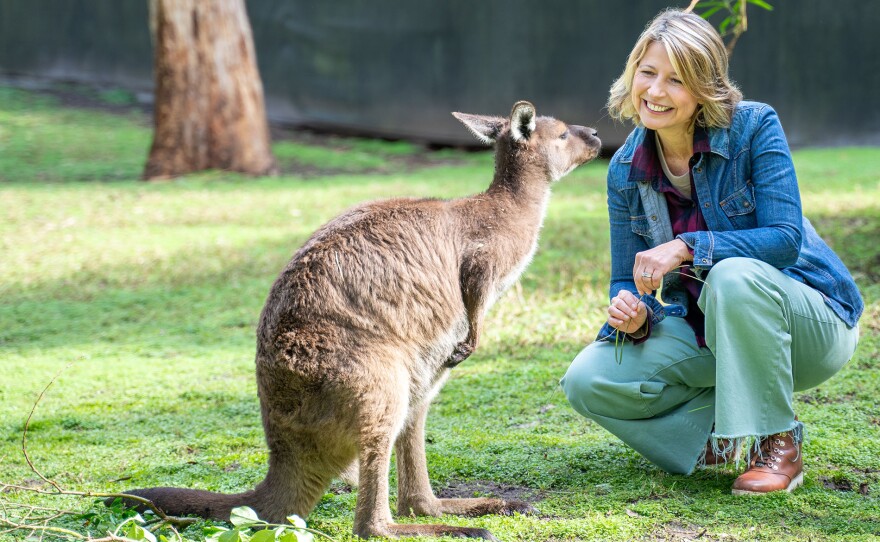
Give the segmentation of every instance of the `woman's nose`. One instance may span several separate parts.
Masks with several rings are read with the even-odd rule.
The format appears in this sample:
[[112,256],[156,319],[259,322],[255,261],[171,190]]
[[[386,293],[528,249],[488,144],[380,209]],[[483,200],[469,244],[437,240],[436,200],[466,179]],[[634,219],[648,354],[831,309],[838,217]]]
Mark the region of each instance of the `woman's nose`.
[[665,87],[661,83],[654,81],[648,89],[648,95],[654,97],[661,97],[665,95]]

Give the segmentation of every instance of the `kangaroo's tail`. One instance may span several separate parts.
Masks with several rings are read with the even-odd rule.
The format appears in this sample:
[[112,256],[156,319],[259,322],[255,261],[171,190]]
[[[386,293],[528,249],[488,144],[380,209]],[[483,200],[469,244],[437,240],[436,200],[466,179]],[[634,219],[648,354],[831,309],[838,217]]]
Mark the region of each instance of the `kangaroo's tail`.
[[[252,491],[236,494],[224,494],[201,490],[167,487],[150,488],[131,490],[124,493],[150,500],[154,505],[168,515],[175,516],[195,515],[207,519],[226,521],[230,520],[230,513],[233,508],[240,506],[249,506],[253,508],[258,507],[257,491]],[[142,512],[149,508],[139,501],[130,500],[122,502]],[[106,499],[105,504],[109,506],[115,499]]]

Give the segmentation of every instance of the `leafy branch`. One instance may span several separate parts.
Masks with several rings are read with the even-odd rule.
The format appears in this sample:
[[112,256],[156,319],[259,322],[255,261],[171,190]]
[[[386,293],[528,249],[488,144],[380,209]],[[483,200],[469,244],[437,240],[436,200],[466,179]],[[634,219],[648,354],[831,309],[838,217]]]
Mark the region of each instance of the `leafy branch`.
[[749,3],[770,11],[774,10],[772,6],[763,0],[692,0],[690,4],[684,11],[691,12],[698,6],[703,10],[698,13],[702,18],[707,19],[720,12],[727,15],[717,26],[722,39],[726,39],[725,45],[728,56],[732,55],[735,46],[739,38],[748,29],[747,7]]
[[[0,502],[0,527],[5,527],[7,532],[18,530],[29,531],[33,534],[39,532],[41,540],[46,533],[52,533],[67,539],[88,540],[94,542],[108,540],[132,540],[156,542],[155,536],[151,533],[167,525],[173,531],[177,539],[182,540],[174,526],[186,526],[199,521],[194,518],[182,518],[167,515],[149,500],[138,496],[121,493],[107,493],[87,491],[72,491],[64,489],[58,482],[45,476],[35,465],[28,452],[27,439],[31,423],[37,408],[51,387],[68,365],[56,374],[39,394],[24,424],[21,447],[24,458],[31,471],[53,489],[48,490],[5,483],[0,483],[0,493],[27,492],[44,495],[59,496],[71,496],[106,499],[118,499],[117,506],[122,509],[122,499],[138,503],[148,509],[156,518],[149,522],[134,511],[123,515],[115,529],[107,531],[107,536],[97,539],[71,530],[49,525],[50,521],[66,516],[72,516],[81,519],[89,519],[97,514],[85,516],[71,511],[51,509],[6,502]],[[20,517],[10,513],[10,508],[22,511]],[[49,512],[49,515],[38,515],[37,512]]]

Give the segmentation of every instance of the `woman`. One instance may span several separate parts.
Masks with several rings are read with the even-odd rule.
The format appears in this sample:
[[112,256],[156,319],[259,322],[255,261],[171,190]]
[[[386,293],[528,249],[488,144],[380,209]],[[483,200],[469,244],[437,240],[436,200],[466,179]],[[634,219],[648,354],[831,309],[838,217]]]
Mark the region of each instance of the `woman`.
[[560,383],[571,404],[581,414],[597,422],[662,469],[675,473],[690,473],[697,465],[714,465],[736,458],[745,439],[756,438],[746,470],[734,483],[733,494],[760,494],[780,490],[791,491],[802,483],[801,443],[805,432],[793,409],[793,392],[813,387],[834,375],[851,357],[858,342],[858,320],[864,305],[850,273],[802,214],[796,175],[784,133],[774,110],[766,104],[741,101],[741,93],[729,79],[726,49],[714,28],[699,16],[679,11],[664,11],[649,24],[631,52],[622,75],[612,86],[608,106],[613,118],[631,120],[637,126],[611,160],[607,176],[612,268],[608,317],[595,342],[579,353]]

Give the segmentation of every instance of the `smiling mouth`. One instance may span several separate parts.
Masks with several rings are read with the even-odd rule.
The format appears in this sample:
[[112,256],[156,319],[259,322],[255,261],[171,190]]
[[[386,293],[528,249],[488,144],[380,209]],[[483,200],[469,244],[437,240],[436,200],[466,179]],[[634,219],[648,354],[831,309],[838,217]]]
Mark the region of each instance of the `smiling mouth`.
[[671,107],[663,106],[651,103],[645,100],[644,103],[648,109],[654,112],[660,113],[665,112],[673,108]]

